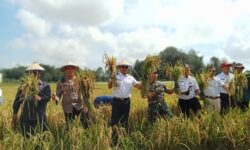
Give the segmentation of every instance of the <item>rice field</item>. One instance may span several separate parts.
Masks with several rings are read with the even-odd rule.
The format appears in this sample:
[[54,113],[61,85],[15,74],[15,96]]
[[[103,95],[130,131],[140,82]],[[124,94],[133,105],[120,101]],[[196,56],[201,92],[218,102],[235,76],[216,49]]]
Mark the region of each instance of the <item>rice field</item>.
[[[69,130],[66,130],[63,111],[60,105],[56,105],[53,101],[48,102],[47,112],[49,127],[49,131],[42,133],[38,133],[28,139],[23,138],[19,131],[17,129],[13,129],[11,124],[12,112],[12,105],[17,88],[17,84],[1,84],[0,87],[2,88],[4,96],[4,104],[0,106],[0,150],[19,149],[44,149],[49,150],[68,149],[87,149],[91,150],[95,149],[99,150],[118,149],[140,149],[144,150],[153,149],[203,149],[207,150],[214,149],[250,149],[250,111],[243,113],[238,110],[233,110],[222,118],[219,114],[207,114],[205,111],[200,114],[199,117],[195,116],[190,119],[184,119],[179,113],[177,106],[177,99],[176,95],[164,96],[171,109],[175,115],[171,120],[159,119],[155,124],[151,125],[147,120],[147,100],[141,98],[139,90],[133,88],[132,95],[131,108],[129,122],[129,132],[127,133],[122,129],[119,130],[119,141],[117,147],[111,147],[111,129],[109,126],[109,121],[111,113],[111,107],[109,106],[103,107],[95,111],[90,128],[84,129],[78,124],[80,120],[76,120],[72,125]],[[111,93],[106,84],[95,84],[94,97],[101,95],[110,95]],[[53,93],[55,90],[55,85],[53,82],[51,85]]]

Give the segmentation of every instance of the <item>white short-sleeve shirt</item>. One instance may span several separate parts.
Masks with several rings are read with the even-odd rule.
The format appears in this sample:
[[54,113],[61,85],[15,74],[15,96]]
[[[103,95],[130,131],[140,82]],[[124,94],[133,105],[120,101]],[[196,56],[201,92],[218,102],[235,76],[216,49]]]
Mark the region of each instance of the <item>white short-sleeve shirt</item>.
[[187,78],[183,76],[181,77],[180,78],[178,83],[180,92],[185,92],[189,90],[190,94],[189,92],[189,95],[179,94],[179,98],[182,99],[187,100],[195,97],[196,96],[195,91],[200,89],[199,88],[199,87],[197,83],[196,79],[191,76],[188,76]]
[[221,80],[215,77],[214,77],[208,81],[208,85],[206,88],[205,86],[204,93],[206,96],[216,97],[220,96],[220,88],[222,88],[224,84],[223,83]]
[[138,81],[131,75],[127,74],[125,75],[119,72],[116,76],[116,78],[118,85],[117,87],[113,87],[112,96],[120,98],[126,98],[131,97],[131,90],[132,86],[136,85],[137,83],[138,85]]
[[3,103],[2,92],[1,88],[0,91],[0,105]]
[[[230,72],[227,76],[226,74],[222,72],[223,73],[221,73],[216,76],[219,80],[220,78],[220,80],[224,85],[228,85],[230,82],[230,81],[234,80],[234,75],[231,73]],[[220,93],[228,94],[228,91],[222,87],[220,87]]]

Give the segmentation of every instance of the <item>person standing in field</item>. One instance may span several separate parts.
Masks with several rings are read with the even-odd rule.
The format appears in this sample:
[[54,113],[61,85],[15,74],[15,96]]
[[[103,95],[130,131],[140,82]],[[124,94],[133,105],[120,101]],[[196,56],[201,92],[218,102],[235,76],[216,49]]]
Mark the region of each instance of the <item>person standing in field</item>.
[[220,112],[221,106],[220,92],[220,88],[225,88],[224,84],[219,79],[215,77],[215,74],[216,70],[214,66],[211,66],[208,70],[209,75],[207,88],[206,86],[204,89],[205,100],[206,99],[205,107],[208,112],[214,112],[212,111]]
[[[119,72],[109,80],[108,85],[109,89],[113,88],[112,92],[113,100],[112,105],[111,124],[112,128],[113,126],[112,139],[112,144],[116,145],[117,143],[118,137],[116,129],[113,127],[117,126],[121,126],[125,128],[127,131],[128,127],[128,121],[130,109],[131,90],[133,86],[139,89],[140,88],[140,84],[138,82],[132,75],[128,74],[129,63],[127,61],[123,60],[117,65]],[[113,83],[115,79],[116,80],[118,85],[115,87],[113,87]]]
[[[231,107],[235,107],[236,105],[236,103],[234,99],[230,96],[229,95],[229,91],[222,87],[220,89],[221,108],[220,114],[221,112],[221,114],[225,114],[229,109]],[[223,62],[221,65],[221,68],[222,72],[216,76],[217,78],[221,80],[221,82],[228,88],[226,89],[230,88],[228,87],[230,83],[231,81],[232,83],[234,79],[234,75],[231,73],[230,72],[230,67],[233,65],[227,62]]]
[[83,101],[80,95],[78,83],[77,84],[75,80],[76,78],[76,72],[80,69],[79,66],[71,62],[69,62],[69,63],[61,67],[61,71],[64,73],[64,77],[57,83],[56,92],[56,94],[52,93],[52,99],[56,101],[56,105],[61,99],[62,103],[62,106],[65,118],[65,121],[67,126],[78,116],[80,116],[80,119],[82,124],[84,128],[87,128],[88,126],[87,120],[88,116],[88,110],[84,110],[83,107]]
[[27,137],[34,134],[36,129],[36,128],[43,132],[47,130],[48,129],[47,122],[46,110],[47,104],[51,97],[51,90],[50,85],[46,82],[45,82],[40,79],[42,71],[46,70],[38,64],[34,63],[26,69],[26,73],[30,73],[33,74],[38,83],[37,88],[38,90],[38,94],[34,96],[29,96],[29,97],[25,99],[23,92],[21,87],[19,87],[14,101],[13,104],[13,116],[12,121],[13,125],[16,125],[18,117],[17,115],[20,107],[22,105],[21,109],[22,107],[20,118],[20,124],[21,130],[24,136]]
[[0,90],[0,106],[3,102],[3,93],[1,87]]
[[[250,96],[250,86],[249,88],[250,84],[249,86],[250,78],[250,74],[246,74],[246,81],[247,87],[244,87],[243,90],[243,94],[241,99],[237,99],[236,101],[237,105],[237,107],[239,107],[243,112],[248,110],[249,106]],[[239,63],[236,63],[234,68],[235,68],[237,74],[242,74],[245,67],[244,68],[243,64]]]
[[158,75],[158,71],[153,71],[155,72],[152,72],[148,75],[149,83],[148,103],[148,119],[151,123],[155,122],[158,117],[172,117],[173,115],[166,102],[165,101],[164,97],[164,93],[172,94],[173,92],[173,90],[168,90],[166,86],[158,81],[157,82]]
[[195,96],[200,94],[200,90],[196,80],[194,77],[190,76],[190,66],[187,64],[186,63],[183,67],[183,76],[181,76],[178,82],[179,92],[179,97],[178,106],[179,106],[182,113],[184,113],[185,116],[189,117],[190,115],[190,109],[191,111],[192,109],[193,113],[197,113],[201,108],[201,105],[197,97]]

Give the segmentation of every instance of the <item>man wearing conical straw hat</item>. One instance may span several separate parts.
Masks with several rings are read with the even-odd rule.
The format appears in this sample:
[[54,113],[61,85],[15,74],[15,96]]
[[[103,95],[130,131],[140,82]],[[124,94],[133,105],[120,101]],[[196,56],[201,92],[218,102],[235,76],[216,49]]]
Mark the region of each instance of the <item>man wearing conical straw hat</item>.
[[[238,76],[240,79],[240,76],[245,78],[243,78],[240,80],[237,81],[240,82],[235,84],[239,86],[236,87],[236,89],[240,90],[240,88],[243,88],[242,92],[242,97],[240,99],[236,99],[237,107],[238,107],[243,111],[247,111],[249,107],[250,95],[250,89],[249,85],[250,79],[250,75],[249,73],[245,75],[243,74],[243,70],[246,68],[240,63],[236,63],[234,67],[235,70],[237,75],[236,74],[236,78]],[[240,92],[239,90],[238,92]]]
[[[133,86],[140,89],[140,85],[132,75],[128,74],[128,69],[130,65],[126,60],[122,60],[117,66],[118,67],[119,71],[115,76],[110,79],[108,83],[108,87],[109,89],[113,88],[112,94],[113,98],[112,109],[111,122],[111,126],[113,127],[117,125],[120,125],[125,128],[128,129],[128,122],[130,107],[130,101],[132,85]],[[117,144],[118,136],[116,129],[113,129],[112,138],[112,144]],[[117,82],[117,87],[113,87],[113,83],[114,79],[115,78]]]
[[86,118],[84,118],[83,105],[83,101],[80,95],[79,88],[79,87],[75,80],[76,78],[76,72],[80,69],[78,65],[72,62],[68,62],[67,64],[62,66],[61,69],[61,70],[64,74],[64,76],[57,84],[56,90],[56,94],[53,93],[52,95],[52,99],[57,103],[61,100],[62,107],[64,112],[65,120],[67,127],[76,117],[80,117],[82,125],[85,127],[87,127]]
[[190,109],[191,111],[192,109],[193,113],[197,113],[201,108],[201,105],[197,97],[195,96],[200,94],[200,90],[198,85],[196,79],[190,75],[190,67],[188,64],[184,64],[183,67],[183,74],[180,78],[178,83],[179,89],[179,99],[178,104],[180,108],[182,113],[186,116],[189,117],[190,113]]
[[[13,118],[12,122],[16,126],[18,110],[22,104],[22,109],[20,117],[20,125],[23,135],[29,138],[30,134],[34,134],[39,128],[39,131],[43,131],[47,130],[47,121],[46,110],[47,102],[50,100],[51,96],[51,90],[50,85],[46,82],[40,80],[42,79],[40,79],[42,71],[46,70],[37,63],[34,63],[26,69],[26,74],[27,72],[26,78],[29,78],[31,82],[35,83],[37,87],[29,87],[32,88],[36,88],[37,90],[36,92],[25,89],[24,86],[28,84],[22,83],[17,92],[13,105]],[[26,91],[31,94],[29,94],[25,96],[25,91]]]
[[220,114],[224,114],[228,111],[230,107],[235,107],[236,103],[232,96],[231,96],[229,88],[230,88],[229,85],[231,85],[232,82],[234,82],[234,76],[231,72],[230,74],[230,69],[232,65],[232,64],[226,61],[224,61],[221,65],[221,70],[222,72],[215,77],[219,79],[220,79],[223,84],[228,88],[226,89],[222,87],[220,89],[221,108]]

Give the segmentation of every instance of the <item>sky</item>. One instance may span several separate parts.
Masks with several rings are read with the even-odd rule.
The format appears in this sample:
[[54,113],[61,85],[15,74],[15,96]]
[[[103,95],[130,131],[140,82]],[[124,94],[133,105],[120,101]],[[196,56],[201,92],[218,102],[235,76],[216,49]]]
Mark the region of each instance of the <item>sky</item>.
[[118,61],[125,59],[131,64],[134,64],[136,60],[142,60],[148,55],[156,55],[170,45],[187,52],[191,49],[195,49],[199,56],[203,56],[205,64],[213,56],[230,61],[242,62],[248,70],[250,67],[250,0],[0,0],[0,68],[9,68],[19,66],[27,66],[34,62],[52,65],[58,67],[63,65],[70,61],[77,63],[81,67],[87,67],[95,70],[99,66],[104,67],[103,58],[104,53],[116,57]]

